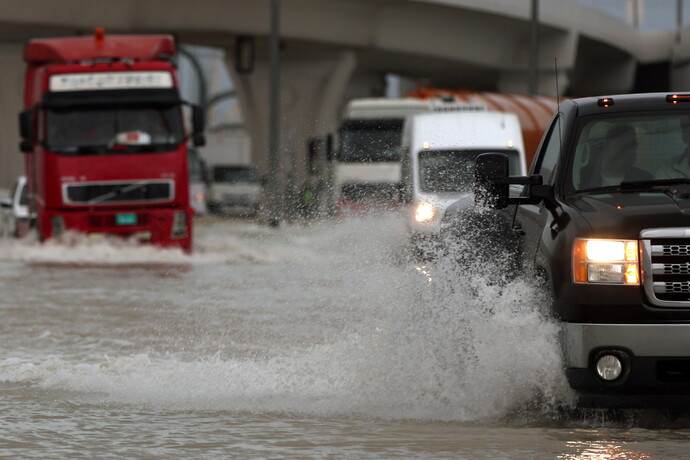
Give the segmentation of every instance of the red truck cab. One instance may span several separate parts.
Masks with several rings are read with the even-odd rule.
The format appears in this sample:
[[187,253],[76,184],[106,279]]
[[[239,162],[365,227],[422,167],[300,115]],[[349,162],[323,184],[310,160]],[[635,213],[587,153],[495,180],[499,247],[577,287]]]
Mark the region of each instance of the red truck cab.
[[[132,35],[106,36],[101,29],[94,36],[30,40],[25,47],[24,58],[27,63],[24,93],[24,110],[20,115],[21,148],[24,153],[30,205],[35,213],[38,234],[41,240],[59,237],[68,230],[91,235],[114,235],[166,247],[179,247],[189,253],[192,248],[192,209],[190,205],[187,150],[189,137],[186,133],[174,59],[176,44],[170,35]],[[192,139],[195,145],[203,145],[203,118],[200,109],[193,107]]]

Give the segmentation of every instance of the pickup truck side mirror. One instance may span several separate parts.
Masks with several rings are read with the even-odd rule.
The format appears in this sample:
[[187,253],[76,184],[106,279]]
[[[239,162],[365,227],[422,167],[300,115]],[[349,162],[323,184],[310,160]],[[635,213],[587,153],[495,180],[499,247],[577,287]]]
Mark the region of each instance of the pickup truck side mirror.
[[502,153],[484,153],[477,156],[475,167],[475,181],[474,192],[476,204],[489,207],[495,209],[503,209],[508,205],[509,193],[509,161],[507,155]]

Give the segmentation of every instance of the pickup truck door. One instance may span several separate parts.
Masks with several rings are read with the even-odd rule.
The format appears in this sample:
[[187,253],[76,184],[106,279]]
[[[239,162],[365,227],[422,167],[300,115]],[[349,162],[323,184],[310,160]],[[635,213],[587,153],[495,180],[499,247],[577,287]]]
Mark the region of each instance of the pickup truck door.
[[[537,204],[524,204],[518,206],[514,223],[515,229],[522,239],[523,261],[530,265],[535,263],[542,238],[552,238],[550,228],[554,220],[552,214],[545,206],[544,201]],[[554,118],[545,138],[535,159],[532,174],[538,174],[542,176],[544,184],[553,184],[555,170],[561,151],[560,128],[561,116]]]

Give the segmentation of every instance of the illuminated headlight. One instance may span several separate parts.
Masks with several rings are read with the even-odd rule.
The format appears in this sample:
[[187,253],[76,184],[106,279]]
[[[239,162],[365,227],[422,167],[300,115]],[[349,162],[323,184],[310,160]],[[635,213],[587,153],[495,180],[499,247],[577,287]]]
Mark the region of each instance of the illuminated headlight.
[[432,220],[435,214],[435,209],[433,205],[429,203],[419,203],[415,211],[415,220],[418,222],[423,222]]
[[633,240],[579,239],[575,241],[573,252],[573,265],[574,281],[580,283],[636,285],[640,284],[638,242]]

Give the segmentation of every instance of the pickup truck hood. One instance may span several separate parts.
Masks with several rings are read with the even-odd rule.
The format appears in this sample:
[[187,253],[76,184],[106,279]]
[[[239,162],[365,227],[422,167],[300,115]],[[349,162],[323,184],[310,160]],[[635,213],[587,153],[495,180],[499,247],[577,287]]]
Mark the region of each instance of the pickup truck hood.
[[612,236],[624,238],[638,238],[640,230],[650,228],[677,227],[690,227],[690,193],[679,193],[675,190],[660,191],[630,192],[620,192],[582,195],[571,197],[567,200],[568,204],[574,208],[590,226],[594,235],[603,237]]

